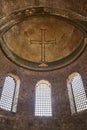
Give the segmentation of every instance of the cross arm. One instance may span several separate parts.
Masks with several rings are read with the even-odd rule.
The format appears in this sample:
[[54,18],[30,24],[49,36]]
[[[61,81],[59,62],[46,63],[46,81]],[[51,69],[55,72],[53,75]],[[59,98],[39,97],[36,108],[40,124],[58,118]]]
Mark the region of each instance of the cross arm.
[[46,44],[56,44],[56,38],[55,40],[47,41],[46,40]]
[[30,44],[41,44],[42,42],[41,41],[31,40],[30,39]]

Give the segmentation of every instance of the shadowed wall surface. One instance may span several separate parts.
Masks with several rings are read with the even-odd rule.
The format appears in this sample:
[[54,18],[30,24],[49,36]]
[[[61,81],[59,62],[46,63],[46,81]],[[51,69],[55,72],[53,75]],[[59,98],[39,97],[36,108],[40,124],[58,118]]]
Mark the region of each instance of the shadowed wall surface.
[[[87,112],[86,110],[80,113],[72,115],[71,113],[70,106],[66,81],[69,75],[74,72],[77,72],[81,74],[84,85],[84,87],[87,94],[87,47],[85,46],[82,53],[81,53],[77,59],[76,59],[71,63],[59,69],[48,71],[42,71],[44,72],[38,71],[32,71],[28,69],[21,67],[6,57],[8,57],[3,51],[2,47],[0,45],[0,91],[2,91],[3,86],[5,78],[9,72],[10,73],[11,73],[18,76],[19,77],[21,82],[19,95],[18,102],[17,112],[15,113],[10,112],[0,109],[0,130],[52,130],[86,130],[87,126]],[[62,9],[68,9],[80,14],[82,16],[78,16],[80,21],[85,24],[84,25],[85,31],[87,24],[86,20],[87,12],[87,5],[85,0],[81,1],[63,0],[64,1],[58,0],[53,0],[55,1],[50,0],[46,1],[46,0],[42,1],[34,0],[30,1],[26,0],[25,1],[20,0],[16,1],[12,0],[13,1],[7,0],[1,0],[0,3],[0,10],[1,17],[6,16],[9,14],[14,11],[32,6],[43,6],[48,7],[46,6],[57,8],[55,7]],[[53,113],[52,117],[35,117],[34,113],[35,111],[35,87],[37,83],[40,80],[46,80],[50,82],[52,86],[52,109]],[[14,27],[5,36],[5,39],[8,41],[9,45],[15,41],[17,42],[17,34],[15,34],[15,27]],[[17,28],[20,32],[22,28],[26,29],[28,28],[24,26],[29,24],[26,23],[31,21],[28,21],[28,20],[24,22],[24,25],[19,24]],[[64,27],[66,28],[68,27],[68,32],[71,28],[73,31],[73,27],[69,25],[69,27],[68,25],[64,23]],[[79,36],[76,35],[75,34],[75,39],[76,37],[77,36],[80,40],[81,35],[82,34],[77,31]],[[67,15],[72,19],[74,14],[72,15]],[[38,30],[38,36],[34,38],[38,39],[39,32]],[[70,48],[75,48],[75,44]],[[76,43],[76,47],[78,45],[77,41]],[[18,49],[16,48],[15,47],[15,43],[13,48]],[[22,36],[24,36],[24,32],[23,34],[21,33]],[[41,21],[44,18],[40,18]],[[7,38],[11,36],[11,39]],[[51,40],[55,38],[53,36]],[[70,49],[69,45],[68,48]],[[67,52],[70,53],[70,51]],[[33,41],[33,36],[32,39]],[[16,52],[17,53],[20,51]]]

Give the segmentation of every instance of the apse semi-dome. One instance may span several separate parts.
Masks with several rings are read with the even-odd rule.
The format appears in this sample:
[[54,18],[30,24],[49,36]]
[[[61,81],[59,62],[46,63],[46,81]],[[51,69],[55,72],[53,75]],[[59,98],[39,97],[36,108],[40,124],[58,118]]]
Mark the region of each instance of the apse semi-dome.
[[62,17],[59,17],[56,13],[56,15],[51,14],[50,12],[45,12],[44,8],[40,9],[36,8],[31,8],[33,9],[26,9],[21,11],[15,12],[12,14],[4,18],[2,23],[3,23],[1,27],[1,39],[0,37],[2,47],[5,52],[10,59],[21,66],[31,69],[38,70],[48,70],[62,67],[63,66],[68,64],[76,58],[81,51],[84,45],[84,30],[82,29],[76,24],[70,20]]

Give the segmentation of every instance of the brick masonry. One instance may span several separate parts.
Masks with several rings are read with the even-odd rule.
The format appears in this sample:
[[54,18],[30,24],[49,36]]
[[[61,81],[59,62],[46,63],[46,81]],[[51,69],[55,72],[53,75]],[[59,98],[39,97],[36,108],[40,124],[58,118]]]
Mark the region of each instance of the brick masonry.
[[[82,112],[78,114],[72,115],[71,114],[69,103],[66,80],[71,73],[76,72],[80,73],[81,74],[86,92],[87,94],[87,47],[86,47],[83,52],[78,58],[77,60],[63,68],[57,70],[45,72],[41,72],[33,71],[26,69],[23,68],[17,65],[8,59],[5,55],[1,49],[0,50],[0,91],[2,90],[3,84],[6,76],[9,72],[11,73],[19,76],[21,83],[20,89],[18,102],[17,113],[13,113],[4,111],[5,110],[0,110],[0,130],[86,130],[87,128],[87,111]],[[42,1],[41,0],[37,1],[32,0],[28,1],[28,0],[23,1],[19,0],[17,1],[11,0],[13,1],[7,0],[1,0],[0,8],[0,12],[1,16],[4,15],[8,14],[13,11],[20,8],[25,8],[28,6],[35,6],[35,3],[40,5],[38,6],[52,6],[57,7],[70,9],[86,16],[87,14],[87,7],[86,0],[81,1],[81,0],[77,2],[74,4],[75,1],[69,0],[66,1],[64,0],[61,3],[61,0],[47,1],[46,0]],[[51,83],[52,87],[52,104],[53,116],[50,118],[39,118],[34,116],[35,93],[35,86],[38,81],[44,79],[48,80]]]
[[[34,130],[41,130],[39,129],[48,130],[55,130],[53,129],[60,130],[86,130],[87,124],[87,115],[86,117],[87,111],[85,111],[75,115],[71,115],[70,107],[69,104],[69,100],[68,96],[66,80],[69,74],[73,73],[74,72],[78,72],[81,74],[86,92],[87,94],[87,68],[86,66],[87,62],[86,57],[87,53],[87,49],[85,48],[84,52],[82,53],[80,57],[71,64],[66,66],[66,67],[56,70],[47,72],[40,72],[28,70],[20,67],[8,59],[1,50],[0,53],[0,88],[2,88],[6,75],[10,72],[11,73],[19,76],[21,82],[20,91],[19,95],[17,112],[16,114],[9,112],[3,111],[5,110],[0,110],[0,130],[5,130],[9,129],[16,130],[29,130],[27,129]],[[38,118],[34,116],[34,112],[35,94],[35,86],[38,81],[43,79],[44,79],[48,80],[51,83],[52,87],[52,101],[53,117],[49,118]]]

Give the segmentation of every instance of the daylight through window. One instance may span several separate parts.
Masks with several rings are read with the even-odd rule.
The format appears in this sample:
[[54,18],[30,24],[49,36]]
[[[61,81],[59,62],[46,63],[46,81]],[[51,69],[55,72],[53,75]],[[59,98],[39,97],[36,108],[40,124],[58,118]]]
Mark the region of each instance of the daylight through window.
[[79,73],[76,73],[72,74],[70,78],[71,78],[70,81],[70,85],[72,93],[71,96],[72,94],[73,98],[74,106],[77,112],[83,111],[83,110],[87,109],[87,103],[86,94],[84,89],[84,85],[83,84],[82,79]]
[[35,99],[35,116],[52,116],[52,112],[51,101],[51,86],[49,82],[47,81],[42,80],[39,82],[38,83],[36,86]]
[[0,108],[10,111],[11,111],[13,99],[15,88],[15,84],[16,86],[15,82],[13,78],[9,76],[7,76],[5,80],[3,88],[1,97],[0,102]]

